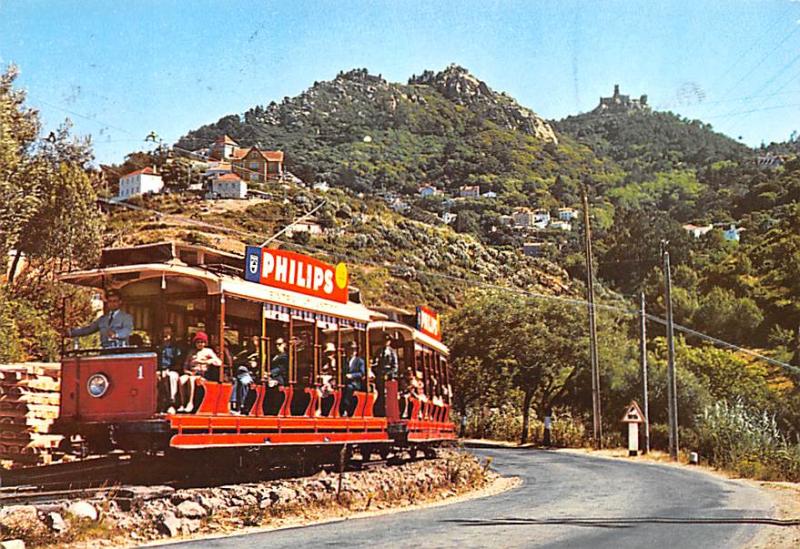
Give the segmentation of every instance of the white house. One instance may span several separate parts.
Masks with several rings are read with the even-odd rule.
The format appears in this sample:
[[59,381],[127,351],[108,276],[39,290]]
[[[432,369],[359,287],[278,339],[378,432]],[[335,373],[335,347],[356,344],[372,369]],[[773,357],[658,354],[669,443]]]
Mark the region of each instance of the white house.
[[441,218],[444,223],[449,225],[450,224],[454,222],[457,218],[457,214],[449,212],[444,212],[441,214]]
[[330,190],[330,186],[328,182],[326,181],[318,181],[313,183],[312,188],[313,190],[322,192],[326,192]]
[[562,221],[568,222],[572,220],[577,218],[578,214],[577,210],[573,208],[567,207],[563,207],[558,209],[558,218]]
[[699,226],[692,224],[683,224],[683,229],[687,231],[695,239],[699,238],[714,229],[712,224],[704,226]]
[[484,198],[486,198],[493,199],[497,197],[497,193],[493,191],[489,191],[487,192],[482,194],[481,196]]
[[233,173],[228,173],[219,176],[213,179],[211,185],[211,190],[212,194],[220,198],[245,199],[248,193],[248,187],[246,182],[242,180],[239,176]]
[[126,199],[137,195],[151,193],[158,193],[162,191],[164,184],[161,176],[157,174],[153,168],[149,167],[144,168],[124,175],[119,179],[119,187],[118,198],[122,199]]
[[295,234],[300,233],[307,233],[310,235],[319,235],[323,233],[322,227],[314,220],[302,220],[304,221],[299,221],[287,228],[284,234],[290,238]]
[[533,225],[539,228],[545,228],[550,223],[551,217],[549,211],[542,209],[538,209],[533,212]]
[[557,220],[550,223],[549,228],[554,230],[571,231],[572,229],[572,224],[566,221]]

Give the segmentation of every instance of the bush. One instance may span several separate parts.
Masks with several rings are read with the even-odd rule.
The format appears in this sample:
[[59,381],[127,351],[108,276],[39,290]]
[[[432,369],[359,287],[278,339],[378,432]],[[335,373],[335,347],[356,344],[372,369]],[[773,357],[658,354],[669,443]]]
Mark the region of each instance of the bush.
[[758,413],[748,410],[740,400],[733,403],[721,401],[714,405],[707,407],[698,419],[698,450],[707,457],[710,464],[734,471],[741,475],[766,480],[781,480],[796,481],[800,480],[800,445],[789,443],[779,429],[775,417],[764,412]]

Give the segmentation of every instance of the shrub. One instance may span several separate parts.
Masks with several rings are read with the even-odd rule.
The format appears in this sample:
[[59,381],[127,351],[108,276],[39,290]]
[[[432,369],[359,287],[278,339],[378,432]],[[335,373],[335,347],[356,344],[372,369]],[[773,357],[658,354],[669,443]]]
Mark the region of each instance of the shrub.
[[721,401],[714,405],[707,407],[698,419],[698,449],[713,465],[734,471],[740,475],[767,480],[782,480],[795,481],[800,480],[800,445],[789,443],[779,429],[775,417],[764,412],[759,413],[748,410],[740,400],[732,403]]

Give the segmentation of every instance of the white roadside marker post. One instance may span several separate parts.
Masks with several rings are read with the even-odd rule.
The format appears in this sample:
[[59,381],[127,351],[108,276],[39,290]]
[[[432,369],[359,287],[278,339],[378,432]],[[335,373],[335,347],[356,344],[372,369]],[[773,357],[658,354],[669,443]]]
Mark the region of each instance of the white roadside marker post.
[[629,456],[632,457],[637,456],[639,452],[639,424],[644,423],[644,415],[637,402],[631,400],[621,421],[628,424],[628,446]]

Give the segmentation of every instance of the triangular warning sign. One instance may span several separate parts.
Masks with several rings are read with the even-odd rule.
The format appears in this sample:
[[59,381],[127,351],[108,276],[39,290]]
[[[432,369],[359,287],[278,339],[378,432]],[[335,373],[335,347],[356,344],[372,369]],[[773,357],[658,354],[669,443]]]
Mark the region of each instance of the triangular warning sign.
[[636,401],[631,401],[622,419],[622,422],[627,423],[644,423],[644,415],[641,409]]

